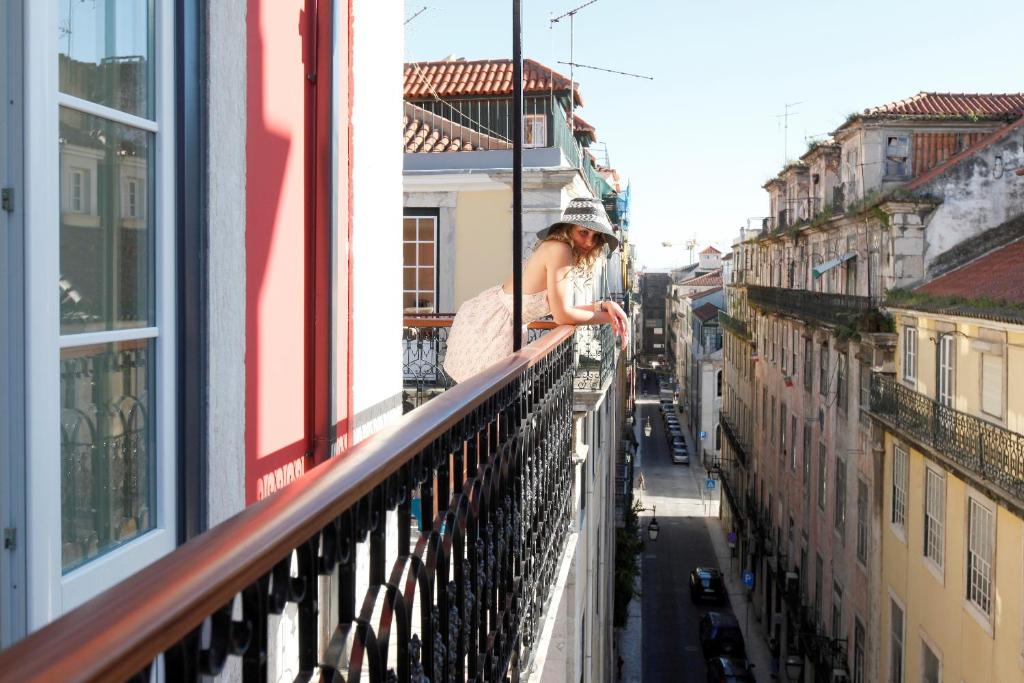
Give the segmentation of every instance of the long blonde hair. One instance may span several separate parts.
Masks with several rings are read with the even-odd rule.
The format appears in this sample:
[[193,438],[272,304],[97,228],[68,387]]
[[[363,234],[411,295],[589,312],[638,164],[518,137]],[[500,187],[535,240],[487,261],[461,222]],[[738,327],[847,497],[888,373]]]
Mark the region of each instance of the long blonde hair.
[[606,243],[605,235],[594,231],[594,245],[587,253],[578,250],[569,233],[575,225],[567,223],[562,223],[552,227],[542,241],[558,241],[569,245],[572,251],[572,264],[575,271],[587,274],[591,273],[595,263],[601,254]]

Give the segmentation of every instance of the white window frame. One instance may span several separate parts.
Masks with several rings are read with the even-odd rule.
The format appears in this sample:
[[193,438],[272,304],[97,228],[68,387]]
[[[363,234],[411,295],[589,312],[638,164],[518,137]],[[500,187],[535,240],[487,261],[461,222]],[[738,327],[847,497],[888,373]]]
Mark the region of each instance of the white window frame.
[[939,335],[937,347],[938,376],[937,389],[937,399],[940,404],[950,408],[955,408],[955,356],[956,352],[955,335],[951,333],[944,333]]
[[935,658],[938,664],[938,681],[942,682],[943,659],[941,649],[935,646],[935,644],[925,631],[921,630],[920,634],[921,640],[921,655],[920,666],[922,683],[928,683],[924,677],[925,673],[925,661],[927,652],[930,652]]
[[928,463],[925,468],[924,496],[923,507],[922,554],[925,564],[932,572],[940,583],[944,583],[945,525],[946,497],[946,480],[944,472]]
[[907,382],[916,384],[917,378],[917,363],[918,331],[915,326],[905,325],[903,333],[903,358],[902,377]]
[[[174,3],[156,3],[154,17],[154,119],[145,119],[59,92],[57,68],[59,13],[55,2],[25,3],[24,77],[25,97],[25,246],[30,261],[26,264],[26,375],[32,377],[25,390],[25,421],[27,525],[26,537],[34,539],[27,547],[28,587],[27,629],[34,630],[133,574],[176,547],[176,423],[175,274],[176,268],[174,194]],[[56,185],[59,177],[59,111],[62,106],[153,133],[155,192],[150,208],[157,207],[154,222],[156,324],[152,327],[61,336],[58,301],[54,285],[59,275],[60,204]],[[60,412],[53,405],[60,393],[59,348],[156,337],[152,419],[156,431],[154,529],[63,575],[61,564],[61,507],[52,503],[61,500]]]
[[[992,621],[994,617],[996,532],[996,508],[994,504],[976,492],[969,490],[967,498],[965,527],[964,604],[967,609],[988,633],[992,634]],[[989,530],[989,538],[977,538],[974,531],[983,532]],[[985,599],[980,601],[975,598],[975,591],[979,593],[986,590]],[[974,568],[980,564],[982,570],[976,573]]]
[[547,147],[547,114],[541,113],[523,115],[523,147],[530,148]]
[[905,543],[906,535],[907,508],[909,492],[908,482],[909,478],[909,465],[910,457],[909,450],[898,443],[894,443],[891,473],[890,496],[890,511],[889,520],[892,531]]
[[[905,605],[890,587],[889,595],[888,615],[889,631],[887,640],[889,645],[888,650],[889,657],[887,658],[886,665],[889,683],[903,683],[906,676],[906,626],[907,618]],[[899,633],[894,629],[893,618],[894,607],[899,610],[901,618]],[[894,676],[893,667],[894,658],[899,657],[900,669],[899,676]],[[894,646],[898,643],[899,645],[898,655]]]
[[[439,256],[440,221],[438,215],[403,214],[403,222],[410,219],[416,221],[414,240],[406,240],[403,233],[402,239],[403,251],[406,245],[413,245],[416,255],[416,261],[413,265],[406,264],[403,253],[402,265],[403,273],[402,289],[403,299],[403,312],[412,314],[423,313],[437,313],[439,309],[439,280],[438,276]],[[433,304],[430,311],[416,310],[410,310],[410,308],[420,309],[420,307],[405,307],[404,297],[407,293],[417,296],[428,292],[433,298]],[[419,246],[429,243],[432,247],[433,255],[432,263],[428,266],[419,263]],[[433,273],[433,289],[429,290],[419,288],[419,277],[421,270],[431,269]],[[420,223],[423,219],[433,222],[432,237],[430,241],[420,240]],[[407,269],[413,270],[415,282],[413,289],[406,289],[404,276]]]
[[[980,353],[979,384],[979,403],[981,412],[1002,421],[1006,412],[1007,366],[1001,347],[999,353]],[[993,412],[992,407],[987,403],[985,390],[986,362],[993,359],[997,360],[999,364],[999,399],[998,412]]]

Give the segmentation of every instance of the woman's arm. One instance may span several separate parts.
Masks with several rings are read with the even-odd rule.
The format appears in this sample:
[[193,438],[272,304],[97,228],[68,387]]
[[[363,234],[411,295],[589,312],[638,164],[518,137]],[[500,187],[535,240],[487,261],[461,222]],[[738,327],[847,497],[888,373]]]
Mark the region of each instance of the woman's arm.
[[572,255],[570,246],[550,240],[544,246],[550,245],[542,254],[546,269],[548,301],[554,320],[559,324],[587,325],[598,324],[610,324],[615,334],[622,337],[625,343],[628,323],[624,313],[618,305],[610,301],[597,302],[581,306],[571,306],[571,285],[570,272],[572,268]]

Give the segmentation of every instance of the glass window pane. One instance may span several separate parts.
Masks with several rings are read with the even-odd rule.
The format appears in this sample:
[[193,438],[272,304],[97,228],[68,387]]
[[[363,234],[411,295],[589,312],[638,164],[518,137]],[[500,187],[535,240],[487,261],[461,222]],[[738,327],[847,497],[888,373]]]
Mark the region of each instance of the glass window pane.
[[140,535],[155,527],[155,458],[153,417],[154,339],[61,349],[61,467],[62,567],[65,572]]
[[147,0],[93,0],[87,2],[73,1],[59,3],[59,89],[64,93],[146,118],[153,119],[153,19],[154,3]]
[[416,294],[413,292],[407,292],[403,294],[403,308],[407,311],[415,308],[416,304]]
[[433,242],[434,236],[434,221],[430,218],[423,218],[419,220],[419,240]]
[[403,288],[407,290],[414,290],[416,287],[416,268],[403,268]]
[[411,241],[416,239],[416,228],[417,220],[414,218],[403,218],[403,239],[407,241]]
[[416,265],[415,259],[416,257],[416,248],[414,244],[407,243],[403,245],[403,264],[407,266],[412,266]]
[[434,287],[434,270],[431,268],[422,268],[419,272],[419,290],[433,291]]
[[153,189],[153,134],[70,109],[60,109],[60,201],[61,205],[60,254],[61,277],[59,283],[61,333],[65,334],[150,326],[154,324],[153,268],[154,256],[154,218],[147,197]]
[[434,262],[434,252],[433,244],[419,244],[419,265],[432,266]]

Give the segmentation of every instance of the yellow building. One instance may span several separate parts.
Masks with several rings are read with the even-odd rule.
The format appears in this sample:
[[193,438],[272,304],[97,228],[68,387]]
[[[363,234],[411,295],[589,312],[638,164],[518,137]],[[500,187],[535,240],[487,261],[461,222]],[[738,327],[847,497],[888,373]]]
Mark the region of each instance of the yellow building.
[[897,342],[895,362],[876,367],[871,381],[871,413],[877,427],[876,449],[883,449],[882,578],[879,600],[882,652],[880,672],[882,681],[948,681],[970,683],[1024,681],[1024,435],[1024,243],[1019,239],[911,291],[893,291],[888,303],[896,321]]

